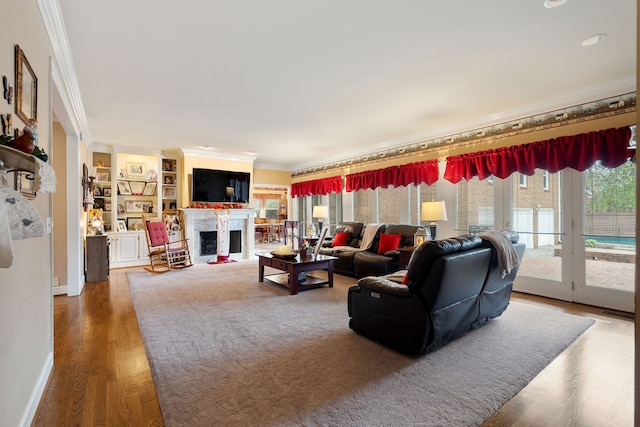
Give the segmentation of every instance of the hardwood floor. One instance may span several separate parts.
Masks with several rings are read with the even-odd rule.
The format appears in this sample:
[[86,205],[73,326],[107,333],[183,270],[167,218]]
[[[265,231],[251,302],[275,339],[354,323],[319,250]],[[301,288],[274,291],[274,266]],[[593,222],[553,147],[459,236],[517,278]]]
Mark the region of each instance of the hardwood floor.
[[[162,426],[163,422],[131,299],[125,269],[112,270],[109,281],[88,284],[80,297],[54,297],[54,369],[32,426]],[[513,299],[599,320],[589,330],[547,367],[526,387],[485,422],[483,426],[633,426],[634,322],[614,314],[603,314],[603,309],[514,293]]]

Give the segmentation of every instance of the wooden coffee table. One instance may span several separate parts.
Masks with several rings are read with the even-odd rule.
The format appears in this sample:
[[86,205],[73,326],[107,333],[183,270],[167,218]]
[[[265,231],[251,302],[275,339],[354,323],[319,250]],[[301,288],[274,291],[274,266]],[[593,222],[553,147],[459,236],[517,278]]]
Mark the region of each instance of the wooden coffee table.
[[[311,256],[305,259],[301,259],[299,255],[292,259],[288,259],[276,257],[269,253],[256,254],[259,259],[259,281],[263,282],[265,278],[270,281],[289,288],[291,295],[295,295],[299,291],[318,288],[326,284],[330,287],[333,287],[333,262],[338,258],[325,255],[319,255],[315,258]],[[327,271],[327,280],[307,274],[306,280],[300,283],[298,279],[300,273],[321,270]],[[265,266],[283,271],[283,273],[264,276],[264,270]]]

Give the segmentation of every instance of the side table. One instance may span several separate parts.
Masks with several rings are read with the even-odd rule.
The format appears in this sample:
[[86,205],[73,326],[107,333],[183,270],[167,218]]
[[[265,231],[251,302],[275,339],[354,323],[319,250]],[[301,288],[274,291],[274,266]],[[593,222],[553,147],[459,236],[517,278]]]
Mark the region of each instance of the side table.
[[86,282],[97,282],[107,280],[109,275],[109,243],[108,236],[104,234],[103,235],[89,236],[86,237],[86,244],[85,253],[86,257],[85,264],[86,265],[85,278]]

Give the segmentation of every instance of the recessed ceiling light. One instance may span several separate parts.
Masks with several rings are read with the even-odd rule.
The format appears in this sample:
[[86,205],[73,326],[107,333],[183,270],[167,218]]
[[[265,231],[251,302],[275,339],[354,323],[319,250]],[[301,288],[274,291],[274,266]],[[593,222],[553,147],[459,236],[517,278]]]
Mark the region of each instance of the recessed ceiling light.
[[544,5],[547,8],[555,8],[564,5],[569,0],[545,0]]
[[608,35],[604,34],[596,34],[585,39],[581,42],[581,46],[591,46],[596,44],[603,40]]

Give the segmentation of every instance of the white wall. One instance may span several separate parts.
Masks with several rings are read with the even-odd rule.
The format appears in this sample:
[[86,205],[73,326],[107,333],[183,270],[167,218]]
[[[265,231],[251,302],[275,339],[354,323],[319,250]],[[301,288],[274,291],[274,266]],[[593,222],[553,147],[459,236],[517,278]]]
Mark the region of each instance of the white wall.
[[[0,270],[0,425],[5,426],[29,425],[53,361],[52,261],[52,235],[45,233],[45,237],[14,241],[14,262],[11,268]],[[0,16],[0,75],[5,75],[14,86],[14,44],[19,44],[23,50],[38,79],[38,123],[39,145],[51,154],[51,126],[49,90],[49,58],[52,54],[37,2],[33,0],[3,0]],[[51,194],[41,193],[32,202],[44,222],[51,214]],[[24,127],[13,111],[15,104],[10,105],[0,96],[0,113],[12,113],[14,127]]]

